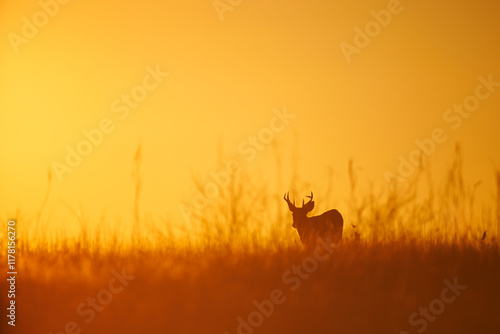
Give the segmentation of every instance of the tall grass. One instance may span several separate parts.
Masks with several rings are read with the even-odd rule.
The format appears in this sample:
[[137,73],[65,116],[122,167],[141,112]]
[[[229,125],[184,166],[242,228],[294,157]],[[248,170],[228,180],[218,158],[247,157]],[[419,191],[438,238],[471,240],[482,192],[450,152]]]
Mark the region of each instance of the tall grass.
[[[22,212],[15,213],[18,225],[18,269],[20,280],[17,300],[19,320],[16,333],[34,333],[61,332],[68,321],[74,320],[87,333],[155,333],[164,332],[187,333],[237,333],[238,317],[246,318],[255,308],[253,302],[268,299],[272,290],[281,289],[288,299],[254,333],[383,333],[416,332],[407,319],[411,314],[440,296],[444,279],[457,279],[469,287],[455,303],[447,306],[446,312],[431,324],[427,333],[497,333],[500,327],[497,317],[500,307],[496,298],[500,276],[499,214],[500,196],[500,172],[496,171],[496,202],[480,211],[474,197],[477,185],[469,186],[463,178],[461,153],[459,148],[442,184],[434,186],[427,169],[422,168],[412,180],[360,193],[360,181],[353,161],[348,166],[351,192],[345,217],[345,231],[343,244],[302,281],[298,291],[292,291],[283,279],[284,273],[302,264],[311,254],[302,251],[297,233],[291,226],[291,217],[282,198],[282,189],[270,189],[261,176],[244,171],[236,176],[203,211],[194,211],[189,223],[148,216],[140,210],[141,179],[140,170],[142,156],[140,145],[134,157],[134,212],[132,224],[114,223],[104,214],[93,220],[67,202],[61,202],[80,224],[79,234],[72,236],[50,229],[50,216],[43,212],[50,192],[50,184],[40,210],[32,217]],[[76,312],[77,306],[106,287],[112,275],[109,270],[122,268],[136,277],[124,291],[114,296],[112,302],[88,325]],[[285,187],[297,193],[308,193],[311,185],[295,178]],[[329,202],[331,180],[326,180],[322,200]],[[198,191],[204,192],[203,178],[192,178]],[[6,249],[5,238],[1,238],[0,247]],[[4,321],[0,329],[7,331]],[[0,261],[7,261],[1,252]]]
[[[291,226],[291,217],[282,198],[283,189],[271,190],[260,175],[253,176],[246,170],[234,176],[228,186],[219,188],[219,195],[202,210],[193,210],[189,222],[148,216],[140,212],[140,198],[142,183],[140,168],[142,157],[140,145],[134,156],[134,176],[135,188],[133,207],[133,220],[131,224],[117,223],[103,213],[98,219],[86,217],[82,209],[78,210],[62,200],[61,205],[70,211],[80,226],[80,232],[75,236],[67,236],[65,232],[51,229],[50,216],[44,215],[44,209],[50,195],[51,179],[49,171],[47,192],[35,217],[6,217],[18,219],[21,238],[18,246],[27,251],[34,251],[91,253],[112,251],[181,249],[209,251],[217,250],[251,252],[262,250],[266,251],[301,247],[297,233]],[[468,185],[463,177],[463,162],[460,147],[457,145],[452,163],[442,183],[437,189],[430,177],[430,171],[422,167],[414,178],[404,183],[387,185],[363,194],[358,190],[360,181],[353,161],[349,162],[350,195],[348,201],[348,212],[343,212],[345,223],[343,240],[370,243],[388,242],[453,243],[465,243],[477,246],[497,242],[500,229],[500,171],[495,171],[496,183],[496,199],[489,205],[476,203],[475,194],[478,184]],[[305,194],[311,186],[294,178],[286,188]],[[322,202],[330,202],[331,179],[327,179],[322,187],[326,189]],[[194,187],[204,195],[204,179],[193,177]],[[280,158],[276,156],[277,166],[281,168]],[[6,242],[4,237],[0,245]]]

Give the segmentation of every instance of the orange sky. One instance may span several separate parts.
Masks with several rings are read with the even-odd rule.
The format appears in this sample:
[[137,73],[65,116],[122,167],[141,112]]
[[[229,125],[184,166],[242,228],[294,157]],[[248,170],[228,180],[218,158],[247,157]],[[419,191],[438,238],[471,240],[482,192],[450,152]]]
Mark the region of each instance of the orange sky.
[[[132,158],[139,143],[143,146],[143,211],[158,216],[166,213],[180,220],[179,202],[193,195],[192,173],[204,177],[217,169],[217,146],[222,141],[228,161],[231,157],[250,158],[248,136],[257,136],[273,122],[281,130],[272,132],[282,153],[284,188],[289,186],[291,154],[296,136],[300,178],[320,188],[329,168],[333,169],[337,206],[344,210],[348,193],[347,164],[351,157],[362,170],[363,179],[383,183],[386,172],[398,172],[399,155],[407,159],[417,147],[414,141],[430,138],[435,127],[442,129],[436,149],[429,157],[436,180],[451,161],[454,143],[462,142],[468,181],[482,180],[483,199],[493,195],[493,168],[499,168],[500,86],[480,84],[479,76],[500,83],[500,4],[495,1],[356,1],[244,1],[219,16],[212,1],[70,1],[66,4],[41,0],[53,17],[41,12],[40,2],[3,0],[0,4],[0,122],[0,214],[9,216],[18,208],[32,216],[44,198],[47,171],[55,161],[64,165],[68,146],[74,150],[87,137],[82,133],[103,126],[108,131],[74,169],[59,181],[56,174],[48,207],[54,218],[69,214],[60,199],[93,215],[106,210],[108,216],[130,217],[133,204]],[[265,145],[247,165],[250,173],[264,170],[271,181],[275,174],[271,145]],[[477,92],[483,97],[468,118],[446,111],[455,104],[472,103]],[[346,58],[341,46],[362,41],[355,31],[363,30],[371,26],[368,43]],[[281,125],[272,119],[285,109],[295,116]],[[140,101],[126,105],[121,95],[133,93]],[[376,25],[373,10],[383,19],[390,12],[390,22]],[[40,25],[35,32],[27,26],[35,21]],[[150,71],[169,72],[153,78]]]

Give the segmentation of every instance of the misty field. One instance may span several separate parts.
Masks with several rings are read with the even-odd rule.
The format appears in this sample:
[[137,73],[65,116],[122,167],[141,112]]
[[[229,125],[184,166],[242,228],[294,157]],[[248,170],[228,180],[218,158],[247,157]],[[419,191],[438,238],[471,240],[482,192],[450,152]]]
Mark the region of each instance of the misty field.
[[[355,173],[351,170],[352,191],[342,244],[333,246],[324,241],[315,249],[303,250],[281,194],[270,192],[259,202],[263,189],[256,189],[251,181],[239,182],[222,194],[220,200],[201,215],[193,215],[190,230],[184,234],[172,222],[151,220],[137,213],[130,230],[105,225],[106,218],[96,224],[80,218],[81,230],[76,237],[47,232],[42,213],[35,214],[31,219],[16,218],[20,236],[17,243],[16,327],[8,326],[4,316],[2,333],[304,333],[500,333],[500,260],[498,204],[494,202],[481,210],[475,209],[474,192],[462,181],[459,163],[452,166],[442,188],[421,196],[416,196],[419,180],[415,180],[404,190],[393,188],[378,196],[371,194],[364,196],[357,194]],[[304,187],[296,186],[295,193],[308,193]],[[1,252],[0,260],[6,264],[5,252]],[[6,238],[2,238],[1,247],[6,250]],[[8,291],[4,281],[1,291]]]
[[[25,259],[20,269],[17,324],[15,330],[19,333],[80,333],[123,333],[364,333],[416,333],[424,329],[429,333],[498,333],[500,328],[499,311],[500,256],[498,246],[447,245],[435,244],[429,247],[417,242],[370,244],[348,243],[335,250],[328,259],[316,264],[298,250],[264,251],[251,254],[220,252],[198,252],[186,253],[143,251],[100,255],[84,254],[70,251],[63,254],[43,252],[19,252]],[[443,296],[443,289],[448,287],[445,280],[452,285],[459,284],[458,293],[449,289]],[[420,312],[420,307],[428,309],[429,321]],[[116,273],[125,283],[115,280],[109,286]],[[413,327],[408,318],[415,312]],[[449,302],[435,302],[444,298]]]

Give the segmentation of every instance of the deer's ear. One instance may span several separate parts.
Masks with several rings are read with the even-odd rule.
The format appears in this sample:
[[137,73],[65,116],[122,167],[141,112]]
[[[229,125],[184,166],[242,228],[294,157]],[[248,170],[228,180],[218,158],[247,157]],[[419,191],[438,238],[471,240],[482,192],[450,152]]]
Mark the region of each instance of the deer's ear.
[[309,212],[313,210],[314,209],[314,205],[315,205],[314,201],[311,201],[309,202],[303,206],[303,209],[307,212]]

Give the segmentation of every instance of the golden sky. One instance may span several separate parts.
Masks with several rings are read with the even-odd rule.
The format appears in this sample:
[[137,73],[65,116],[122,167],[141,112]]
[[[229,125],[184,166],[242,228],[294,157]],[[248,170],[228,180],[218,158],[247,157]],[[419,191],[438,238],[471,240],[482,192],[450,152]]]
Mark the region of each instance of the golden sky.
[[[263,142],[272,135],[282,155],[284,192],[288,190],[293,149],[299,155],[299,178],[321,188],[330,168],[333,172],[336,206],[343,209],[348,196],[347,163],[352,158],[365,179],[383,183],[387,172],[397,173],[401,156],[407,160],[418,147],[415,140],[427,141],[428,157],[437,181],[451,161],[455,141],[462,143],[467,180],[482,181],[481,195],[486,199],[493,195],[493,170],[499,168],[500,116],[500,4],[496,1],[236,1],[159,1],[2,0],[0,4],[0,213],[9,216],[18,209],[32,215],[40,207],[46,188],[48,169],[52,170],[54,181],[48,208],[54,218],[68,213],[61,200],[95,216],[106,210],[108,217],[130,217],[133,205],[133,156],[139,143],[143,151],[143,186],[142,209],[156,216],[168,213],[179,220],[179,202],[193,195],[192,174],[205,178],[217,169],[217,150],[221,142],[229,162],[236,156],[250,161],[245,163],[250,173],[262,171],[268,175],[262,182],[274,182],[272,145]],[[78,149],[89,152],[70,172],[56,173],[53,164],[66,165],[67,149]],[[86,146],[86,132],[93,134],[96,145]],[[454,109],[454,105],[465,104],[471,111]],[[248,137],[257,137],[256,147]],[[435,132],[434,145],[428,142]]]

